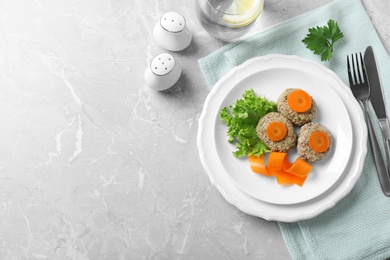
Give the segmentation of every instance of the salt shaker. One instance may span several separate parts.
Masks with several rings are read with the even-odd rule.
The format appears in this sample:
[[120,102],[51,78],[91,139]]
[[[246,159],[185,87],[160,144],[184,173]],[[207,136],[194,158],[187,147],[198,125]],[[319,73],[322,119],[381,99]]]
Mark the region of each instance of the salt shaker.
[[153,35],[154,39],[159,45],[165,49],[172,51],[179,51],[184,49],[188,47],[192,39],[192,35],[190,30],[186,25],[186,21],[184,17],[180,14],[176,12],[165,12],[161,17],[159,21],[155,26],[153,31]]
[[162,91],[170,88],[177,82],[180,77],[182,70],[181,64],[177,61],[174,58],[171,54],[167,53],[160,53],[153,58],[150,64],[146,69],[144,75],[144,79],[149,88],[156,91]]

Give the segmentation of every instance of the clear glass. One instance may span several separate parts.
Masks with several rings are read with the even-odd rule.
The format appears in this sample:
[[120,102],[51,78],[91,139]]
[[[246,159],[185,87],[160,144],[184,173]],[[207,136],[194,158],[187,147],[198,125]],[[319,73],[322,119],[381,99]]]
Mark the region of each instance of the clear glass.
[[198,20],[204,29],[213,37],[226,41],[233,41],[245,35],[251,30],[263,11],[264,0],[195,0],[195,8]]

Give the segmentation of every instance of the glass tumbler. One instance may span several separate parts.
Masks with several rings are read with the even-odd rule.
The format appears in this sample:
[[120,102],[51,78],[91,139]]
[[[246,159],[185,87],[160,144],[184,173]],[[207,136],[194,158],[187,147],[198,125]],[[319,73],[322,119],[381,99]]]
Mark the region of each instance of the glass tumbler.
[[228,42],[233,41],[243,36],[251,30],[263,11],[264,4],[264,0],[195,0],[195,7],[197,18],[202,26],[211,36]]

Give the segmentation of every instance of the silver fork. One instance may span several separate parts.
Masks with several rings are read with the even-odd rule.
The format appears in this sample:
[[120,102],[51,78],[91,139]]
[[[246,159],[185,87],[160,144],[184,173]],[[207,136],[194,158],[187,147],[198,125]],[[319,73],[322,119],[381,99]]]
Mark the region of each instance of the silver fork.
[[365,68],[361,52],[360,54],[360,63],[359,61],[357,52],[355,55],[351,54],[351,66],[350,63],[350,59],[347,55],[347,60],[348,76],[351,90],[356,99],[363,105],[366,117],[370,139],[371,147],[373,152],[375,164],[377,169],[379,179],[383,193],[387,196],[390,196],[390,182],[389,177],[381,151],[374,130],[369,112],[368,106],[368,102],[370,94],[369,82],[368,82]]

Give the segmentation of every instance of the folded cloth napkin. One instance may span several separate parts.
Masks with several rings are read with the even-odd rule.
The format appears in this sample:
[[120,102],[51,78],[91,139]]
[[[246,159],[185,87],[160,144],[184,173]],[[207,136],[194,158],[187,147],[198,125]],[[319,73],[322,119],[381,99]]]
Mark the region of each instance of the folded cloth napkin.
[[[363,52],[368,45],[373,46],[377,59],[385,94],[387,111],[390,111],[390,59],[367,14],[360,0],[337,0],[326,5],[260,32],[243,41],[235,42],[227,45],[203,58],[198,61],[202,73],[210,89],[218,80],[234,67],[253,57],[269,54],[287,54],[296,55],[317,61],[336,72],[343,81],[348,85],[346,65],[346,55],[357,52]],[[361,177],[351,192],[334,207],[326,211],[315,218],[294,223],[279,223],[282,234],[287,247],[293,259],[385,259],[390,257],[390,198],[384,196],[380,187],[371,151],[369,148]],[[326,25],[329,18],[337,21],[345,37],[336,43],[334,56],[331,62],[321,62],[319,57],[307,49],[301,41],[308,32],[308,28]],[[376,132],[381,141],[379,127],[376,125]]]

